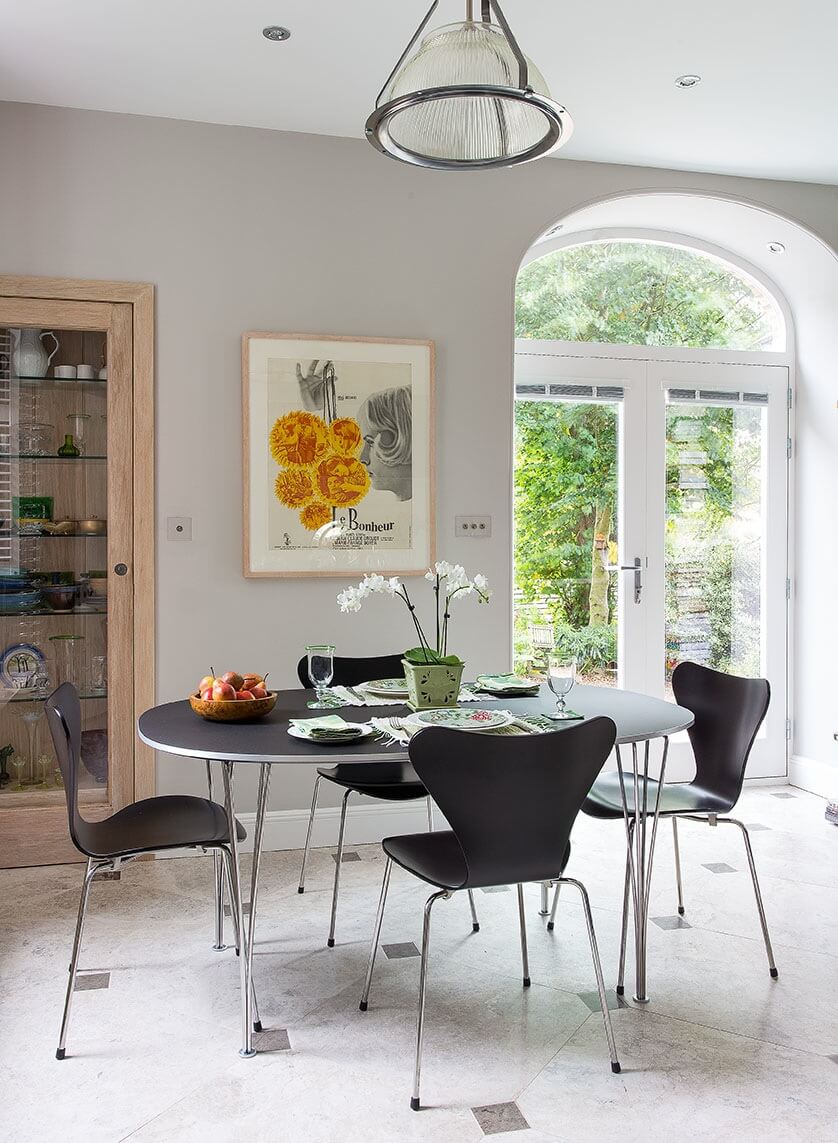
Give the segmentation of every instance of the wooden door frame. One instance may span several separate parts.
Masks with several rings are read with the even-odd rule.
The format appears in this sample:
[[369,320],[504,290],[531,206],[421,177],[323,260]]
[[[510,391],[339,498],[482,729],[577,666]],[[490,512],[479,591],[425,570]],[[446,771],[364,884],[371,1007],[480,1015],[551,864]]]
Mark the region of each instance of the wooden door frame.
[[[154,382],[154,286],[149,283],[0,275],[0,297],[129,304],[132,308],[133,359],[133,493],[134,505],[133,528],[133,612],[134,668],[133,688],[135,717],[155,704],[155,581]],[[156,788],[155,753],[134,735],[133,798],[137,800],[153,796]]]

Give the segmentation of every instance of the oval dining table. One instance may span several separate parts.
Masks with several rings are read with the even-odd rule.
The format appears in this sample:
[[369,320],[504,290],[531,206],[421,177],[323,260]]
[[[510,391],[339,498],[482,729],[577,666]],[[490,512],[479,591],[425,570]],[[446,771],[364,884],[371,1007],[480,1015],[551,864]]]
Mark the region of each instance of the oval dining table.
[[[258,1016],[254,1022],[252,966],[259,870],[271,772],[273,766],[408,760],[408,747],[371,737],[359,742],[323,745],[289,736],[289,719],[311,718],[316,712],[306,707],[314,692],[298,689],[279,691],[273,712],[257,721],[215,722],[198,717],[187,700],[162,704],[143,713],[138,720],[138,735],[148,746],[168,754],[206,761],[209,791],[212,798],[211,762],[220,762],[232,857],[231,914],[235,909],[240,943],[242,1057],[255,1056],[252,1032],[261,1028]],[[636,1002],[646,1004],[646,942],[650,874],[659,814],[660,790],[664,780],[669,738],[693,724],[693,713],[668,701],[616,688],[576,685],[572,692],[572,709],[585,718],[605,715],[616,723],[616,756],[622,796],[634,915]],[[234,799],[234,772],[237,765],[259,765],[259,779],[254,832],[248,924],[245,928]],[[537,697],[519,698],[481,696],[479,704],[467,704],[467,708],[505,709],[525,721],[527,716],[555,714],[556,700],[544,685]],[[408,707],[389,704],[378,707],[334,707],[329,710],[352,721],[364,721],[372,717],[404,717],[411,713]],[[649,777],[650,745],[653,740],[663,741],[655,805],[647,805],[645,780]],[[624,770],[622,750],[630,746],[632,768]],[[578,724],[579,719],[553,722],[557,731]],[[627,780],[633,781],[634,798],[626,798]],[[546,913],[547,887],[542,886],[542,913]],[[221,866],[217,863],[215,883],[220,884]],[[642,767],[638,745],[644,744]]]

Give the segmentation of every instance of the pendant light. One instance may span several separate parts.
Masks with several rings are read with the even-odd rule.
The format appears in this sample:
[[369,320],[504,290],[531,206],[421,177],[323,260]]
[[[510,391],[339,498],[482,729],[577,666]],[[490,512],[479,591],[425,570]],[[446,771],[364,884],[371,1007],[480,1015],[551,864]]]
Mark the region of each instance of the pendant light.
[[481,0],[481,19],[474,19],[474,0],[466,0],[466,21],[435,28],[420,40],[440,0],[435,0],[378,95],[375,107],[366,124],[366,137],[379,151],[407,163],[437,170],[488,169],[516,165],[546,155],[565,143],[572,133],[572,120],[564,107],[551,99],[543,76],[521,51],[497,0]]

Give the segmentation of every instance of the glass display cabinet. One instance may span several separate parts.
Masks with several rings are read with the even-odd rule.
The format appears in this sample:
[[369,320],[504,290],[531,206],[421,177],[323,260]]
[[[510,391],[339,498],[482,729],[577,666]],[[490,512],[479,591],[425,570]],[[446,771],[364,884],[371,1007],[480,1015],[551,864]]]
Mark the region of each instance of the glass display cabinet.
[[[93,819],[107,815],[138,797],[135,769],[137,750],[134,722],[138,703],[135,593],[142,587],[136,568],[135,497],[150,495],[150,467],[145,484],[135,466],[135,316],[133,304],[0,296],[0,866],[39,864],[80,859],[68,837],[63,785],[45,717],[44,700],[62,682],[71,682],[80,693],[82,712],[80,800],[83,816]],[[144,576],[153,565],[153,534],[142,537]],[[154,517],[144,502],[138,517]]]

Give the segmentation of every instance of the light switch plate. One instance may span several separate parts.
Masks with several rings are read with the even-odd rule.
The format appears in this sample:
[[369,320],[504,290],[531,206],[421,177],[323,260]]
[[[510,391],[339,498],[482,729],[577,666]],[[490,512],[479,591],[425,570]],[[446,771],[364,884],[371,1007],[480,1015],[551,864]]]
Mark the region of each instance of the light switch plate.
[[167,520],[167,538],[170,540],[192,540],[192,519],[189,517],[169,517]]
[[459,537],[480,538],[490,537],[492,532],[492,516],[456,516],[455,521],[455,535]]

